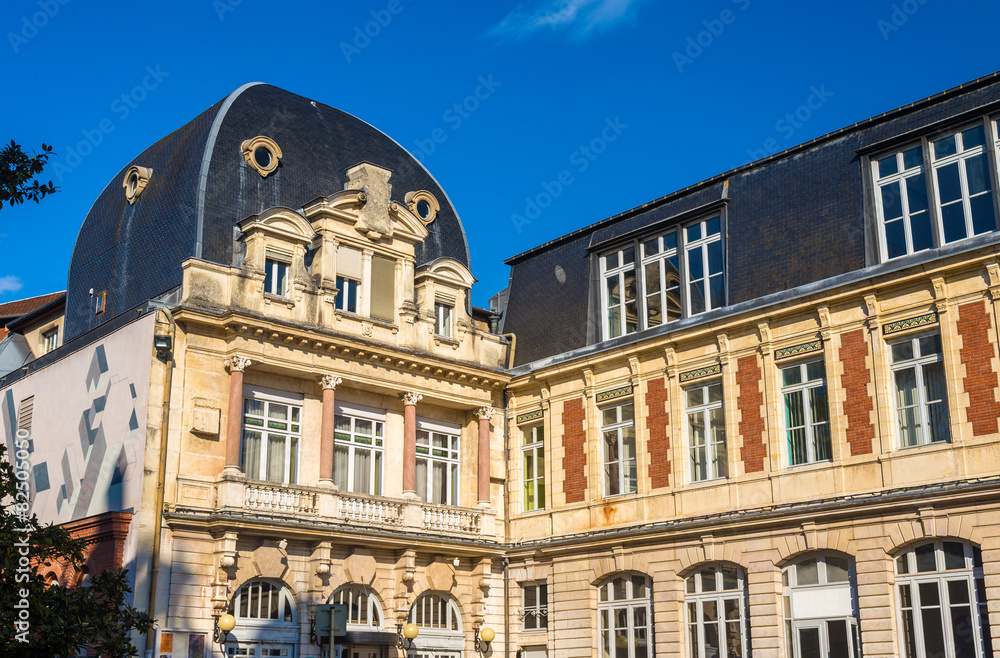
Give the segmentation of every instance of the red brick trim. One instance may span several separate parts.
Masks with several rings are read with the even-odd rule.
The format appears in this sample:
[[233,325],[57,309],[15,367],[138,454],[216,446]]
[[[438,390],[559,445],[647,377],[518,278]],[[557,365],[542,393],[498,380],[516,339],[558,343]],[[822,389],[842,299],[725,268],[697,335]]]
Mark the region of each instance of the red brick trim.
[[649,410],[647,420],[649,431],[649,438],[647,449],[649,455],[651,484],[653,489],[669,487],[671,468],[670,457],[669,414],[667,410],[667,402],[666,379],[660,378],[647,381],[646,404]]
[[563,465],[565,473],[563,485],[567,503],[584,502],[587,486],[587,473],[586,434],[584,430],[584,399],[572,399],[564,402],[562,418],[564,429],[563,441],[564,453]]
[[997,373],[993,369],[992,361],[996,356],[994,347],[989,340],[989,332],[991,328],[991,320],[983,302],[975,302],[960,306],[957,329],[962,338],[961,360],[966,370],[966,375],[963,381],[964,389],[969,396],[968,418],[972,425],[974,437],[998,433],[997,421],[1000,416],[1000,406],[997,402],[995,392],[998,385]]
[[871,412],[873,408],[873,402],[868,390],[868,385],[871,380],[871,374],[866,362],[868,355],[868,346],[862,329],[841,335],[840,359],[844,368],[841,384],[845,392],[844,412],[848,422],[846,437],[851,449],[851,456],[870,454],[873,448],[872,443],[875,437],[875,429],[871,421]]
[[[86,543],[85,554],[85,568],[92,575],[111,569],[121,568],[123,565],[125,544],[132,517],[132,512],[107,512],[102,514],[62,524],[72,537],[84,539]],[[61,585],[75,585],[80,575],[64,564],[52,565]]]
[[764,470],[764,460],[766,456],[766,446],[764,440],[764,421],[761,411],[763,396],[760,390],[761,371],[756,354],[738,359],[737,366],[736,381],[739,387],[737,406],[741,413],[739,429],[743,439],[741,453],[745,473],[760,472]]

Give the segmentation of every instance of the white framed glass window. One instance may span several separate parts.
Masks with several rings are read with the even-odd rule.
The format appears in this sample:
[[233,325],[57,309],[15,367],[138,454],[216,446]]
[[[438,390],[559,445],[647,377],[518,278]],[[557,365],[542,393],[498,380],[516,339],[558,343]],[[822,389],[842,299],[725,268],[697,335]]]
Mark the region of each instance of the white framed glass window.
[[748,633],[746,616],[745,577],[743,570],[733,565],[706,565],[685,578],[685,621],[687,628],[687,658],[747,658],[749,651]]
[[725,306],[724,252],[721,231],[721,216],[711,218],[690,224],[684,228],[685,251],[688,282],[688,315],[694,315]]
[[335,416],[334,438],[335,442],[334,467],[334,482],[342,491],[380,496],[382,492],[384,452],[384,429],[385,411],[350,405],[340,405]]
[[604,288],[603,294],[605,310],[604,317],[604,334],[606,338],[613,338],[639,331],[639,320],[636,296],[637,287],[635,255],[636,251],[634,244],[606,255],[601,259]]
[[646,329],[679,319],[681,315],[681,276],[678,245],[678,232],[674,230],[641,242],[643,287],[643,307]]
[[600,655],[618,658],[648,658],[653,657],[651,609],[651,578],[642,574],[624,574],[608,580],[599,587],[598,617],[599,621]]
[[435,314],[436,318],[435,327],[435,334],[448,338],[452,338],[453,334],[452,327],[453,306],[439,302],[435,302]]
[[297,483],[299,453],[298,448],[301,435],[301,399],[289,396],[271,395],[258,391],[244,393],[241,468],[249,479],[291,484]]
[[59,329],[56,327],[46,332],[42,335],[43,341],[43,349],[45,354],[49,353],[57,348],[59,344]]
[[685,389],[686,410],[690,460],[690,480],[696,482],[727,477],[728,473],[728,460],[725,436],[725,425],[723,403],[723,387],[721,382],[713,382]]
[[538,424],[528,427],[522,428],[522,450],[524,494],[524,512],[545,509],[545,457],[543,424]]
[[790,466],[828,460],[832,458],[829,416],[824,364],[822,359],[781,367],[782,383],[782,392],[785,408],[785,423],[788,445]]
[[805,558],[785,568],[782,572],[786,651],[787,658],[861,658],[861,647],[854,568],[851,559],[838,555],[822,555]]
[[456,425],[450,425],[418,418],[416,436],[416,468],[417,492],[421,499],[427,502],[450,505],[458,505],[459,498],[460,438],[460,428]]
[[889,344],[895,390],[897,424],[901,448],[947,441],[950,435],[946,385],[940,334],[909,337]]
[[263,580],[256,579],[248,582],[241,587],[230,603],[229,612],[240,622],[245,620],[258,621],[275,621],[289,623],[295,622],[295,605],[286,587]]
[[288,296],[288,283],[289,263],[271,258],[265,259],[265,273],[264,292],[272,295],[286,297]]
[[897,616],[901,657],[906,658],[990,658],[994,656],[987,612],[981,552],[979,548],[964,541],[943,539],[925,543],[909,548],[895,558]]
[[916,144],[896,153],[888,155],[874,161],[874,172],[877,190],[877,200],[882,236],[882,259],[886,260],[931,248],[935,245],[930,211],[922,144]]
[[381,608],[374,594],[369,588],[358,585],[348,585],[339,589],[332,595],[327,603],[347,605],[347,626],[356,630],[377,630],[383,628],[383,616]]
[[437,631],[460,633],[462,629],[460,612],[454,600],[450,597],[432,593],[426,593],[418,597],[411,608],[408,621],[423,629],[431,629]]
[[351,313],[358,313],[358,293],[360,282],[356,280],[348,278],[339,275],[336,280],[337,290],[337,294],[335,300],[335,307],[339,310]]
[[993,179],[990,169],[985,125],[981,122],[931,142],[931,150],[938,202],[942,225],[943,241],[948,243],[997,229],[993,195]]
[[637,492],[637,472],[634,405],[630,402],[601,408],[603,445],[604,479],[604,496],[608,497]]
[[526,632],[546,630],[548,626],[547,583],[530,583],[522,585],[522,607],[518,614],[522,620],[522,630]]

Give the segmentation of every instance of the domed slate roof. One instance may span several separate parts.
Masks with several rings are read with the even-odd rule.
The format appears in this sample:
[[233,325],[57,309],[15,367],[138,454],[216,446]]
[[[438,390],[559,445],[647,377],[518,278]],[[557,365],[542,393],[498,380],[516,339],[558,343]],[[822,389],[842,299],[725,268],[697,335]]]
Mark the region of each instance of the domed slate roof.
[[[253,83],[243,86],[182,127],[150,146],[115,175],[91,208],[76,240],[68,274],[65,337],[73,338],[181,284],[181,262],[191,256],[226,265],[232,264],[236,222],[275,206],[298,208],[313,200],[344,189],[348,169],[364,161],[392,171],[393,200],[401,201],[408,191],[429,190],[442,204],[436,219],[428,227],[431,235],[416,249],[416,266],[449,256],[470,267],[467,241],[460,219],[443,189],[413,155],[385,134],[352,115],[270,85]],[[280,167],[264,179],[246,163],[240,147],[243,141],[261,135],[274,139],[282,152]],[[152,169],[152,177],[133,204],[128,203],[122,184],[123,177],[131,165]],[[106,291],[104,314],[96,315],[93,294]]]

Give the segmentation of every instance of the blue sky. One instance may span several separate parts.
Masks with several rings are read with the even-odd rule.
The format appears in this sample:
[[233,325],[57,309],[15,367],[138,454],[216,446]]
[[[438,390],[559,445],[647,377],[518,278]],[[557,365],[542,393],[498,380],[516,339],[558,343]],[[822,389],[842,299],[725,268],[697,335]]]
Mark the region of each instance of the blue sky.
[[[941,0],[802,2],[748,0],[672,3],[637,0],[533,0],[489,3],[380,0],[269,3],[262,0],[206,0],[165,3],[89,3],[82,0],[5,0],[0,8],[0,63],[4,79],[0,139],[36,148],[45,141],[58,151],[48,172],[61,191],[41,203],[0,209],[0,302],[64,289],[73,243],[88,209],[110,179],[135,155],[247,81],[264,81],[344,110],[372,123],[422,158],[456,205],[470,239],[476,305],[484,305],[509,279],[503,259],[571,231],[755,159],[1000,69],[995,42],[996,2],[945,2]],[[95,145],[76,161],[66,158],[88,134]]]

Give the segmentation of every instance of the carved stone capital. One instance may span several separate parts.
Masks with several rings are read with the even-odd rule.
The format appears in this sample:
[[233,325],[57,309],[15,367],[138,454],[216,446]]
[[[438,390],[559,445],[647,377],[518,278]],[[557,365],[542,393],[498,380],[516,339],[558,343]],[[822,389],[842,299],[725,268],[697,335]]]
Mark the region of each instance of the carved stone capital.
[[476,413],[480,420],[485,420],[489,421],[496,413],[496,409],[488,406],[485,406],[478,409]]
[[422,394],[417,393],[412,391],[410,392],[405,392],[400,396],[406,406],[415,406],[423,398]]
[[319,377],[317,382],[321,385],[323,389],[328,389],[333,390],[342,382],[342,378],[334,375],[327,374]]
[[235,371],[244,372],[246,368],[253,364],[249,357],[235,355],[230,357],[226,360],[226,364],[231,371]]

